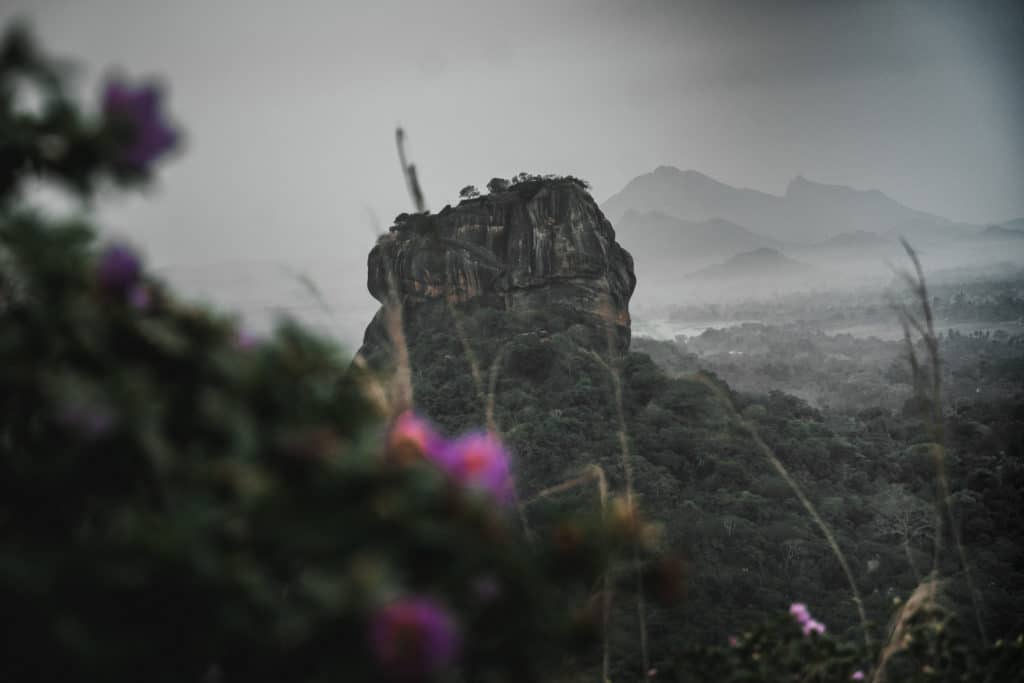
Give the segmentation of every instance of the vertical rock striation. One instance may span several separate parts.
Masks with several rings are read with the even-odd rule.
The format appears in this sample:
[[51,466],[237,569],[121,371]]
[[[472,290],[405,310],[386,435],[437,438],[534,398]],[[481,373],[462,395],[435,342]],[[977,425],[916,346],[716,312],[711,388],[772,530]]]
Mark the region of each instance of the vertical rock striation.
[[[383,304],[391,297],[402,306],[406,326],[413,326],[451,304],[466,308],[486,307],[503,311],[553,313],[567,328],[576,326],[577,337],[601,350],[606,350],[610,331],[613,348],[620,353],[628,349],[630,337],[629,301],[636,283],[631,255],[616,242],[614,229],[580,181],[569,178],[538,178],[515,184],[507,190],[464,201],[437,214],[401,215],[370,252],[368,262],[368,289]],[[389,347],[383,306],[367,328],[361,355],[374,358]]]

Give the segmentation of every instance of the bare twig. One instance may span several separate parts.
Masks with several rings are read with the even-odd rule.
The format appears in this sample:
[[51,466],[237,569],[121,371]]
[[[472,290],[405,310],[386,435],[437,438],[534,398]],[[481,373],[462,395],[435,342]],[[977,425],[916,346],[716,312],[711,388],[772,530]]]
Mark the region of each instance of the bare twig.
[[403,174],[406,180],[407,188],[417,212],[422,213],[427,210],[422,190],[418,180],[415,165],[407,162],[405,150],[405,134],[403,128],[399,127],[396,130],[396,145]]

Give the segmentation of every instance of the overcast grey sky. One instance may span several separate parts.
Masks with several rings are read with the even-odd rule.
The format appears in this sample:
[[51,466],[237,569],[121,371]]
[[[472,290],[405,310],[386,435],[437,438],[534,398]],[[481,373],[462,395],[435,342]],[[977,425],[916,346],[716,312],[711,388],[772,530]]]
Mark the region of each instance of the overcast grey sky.
[[385,225],[408,206],[393,147],[393,126],[404,124],[432,209],[454,200],[460,186],[519,171],[573,173],[591,180],[599,201],[618,191],[630,179],[663,164],[694,168],[731,184],[780,193],[797,173],[824,182],[880,189],[912,207],[971,222],[1003,221],[1024,214],[1024,1],[910,0],[904,2],[567,0],[472,2],[304,0],[0,0],[0,19],[26,16],[50,50],[80,59],[88,89],[112,66],[136,76],[159,75],[169,84],[169,107],[189,136],[185,154],[166,167],[151,197],[119,201],[107,220],[145,245],[154,263],[175,264],[284,259],[294,263],[338,264],[355,290],[363,286],[365,255],[373,240],[372,215]]

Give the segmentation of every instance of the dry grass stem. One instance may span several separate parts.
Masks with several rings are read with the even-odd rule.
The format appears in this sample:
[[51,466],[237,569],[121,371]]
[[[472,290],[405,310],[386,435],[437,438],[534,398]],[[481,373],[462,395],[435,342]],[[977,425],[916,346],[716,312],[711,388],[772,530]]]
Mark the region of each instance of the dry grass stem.
[[[900,240],[914,268],[914,272],[898,271],[901,277],[913,294],[921,310],[922,320],[915,316],[909,308],[902,305],[896,307],[904,330],[904,338],[911,355],[912,370],[915,374],[915,389],[919,390],[925,382],[920,380],[920,366],[913,352],[914,345],[909,330],[910,326],[919,334],[927,352],[930,376],[926,380],[928,384],[928,422],[932,440],[930,448],[935,464],[936,478],[936,524],[933,557],[932,579],[938,579],[943,543],[943,529],[947,524],[954,543],[970,597],[977,627],[983,643],[987,644],[987,636],[982,617],[982,609],[962,540],[959,526],[954,519],[950,503],[951,492],[947,470],[945,442],[945,423],[942,404],[941,363],[938,339],[934,325],[934,318],[923,268],[917,253],[905,239]],[[928,584],[935,587],[934,581]]]
[[698,373],[694,378],[709,388],[712,392],[728,410],[730,417],[748,433],[761,453],[788,485],[819,529],[840,565],[849,585],[861,624],[865,644],[870,650],[871,644],[870,630],[862,598],[851,568],[831,529],[818,512],[816,508],[799,485],[773,451],[764,441],[756,427],[738,413],[730,397],[723,392],[718,386],[702,373]]

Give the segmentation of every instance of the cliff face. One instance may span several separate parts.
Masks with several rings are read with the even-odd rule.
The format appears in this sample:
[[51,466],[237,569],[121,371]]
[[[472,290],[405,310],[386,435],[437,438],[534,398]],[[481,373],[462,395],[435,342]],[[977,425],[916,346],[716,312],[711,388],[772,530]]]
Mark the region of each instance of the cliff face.
[[[593,199],[576,180],[560,179],[526,182],[507,190],[472,199],[436,214],[402,215],[371,251],[368,260],[368,287],[371,294],[384,304],[392,291],[402,305],[407,328],[451,303],[464,307],[485,307],[503,311],[555,313],[567,328],[577,326],[578,337],[600,349],[606,349],[609,325],[617,352],[628,350],[630,335],[629,301],[636,283],[631,256],[616,242],[614,230]],[[367,329],[361,354],[367,356],[388,348],[388,337],[382,308]]]

